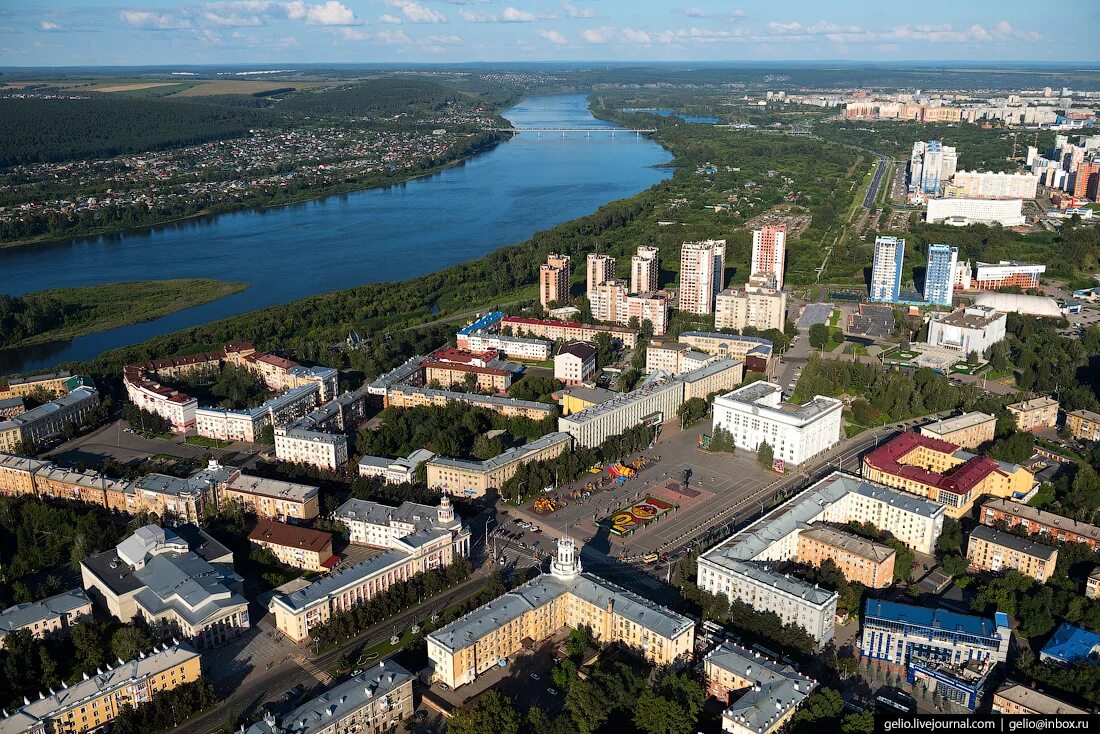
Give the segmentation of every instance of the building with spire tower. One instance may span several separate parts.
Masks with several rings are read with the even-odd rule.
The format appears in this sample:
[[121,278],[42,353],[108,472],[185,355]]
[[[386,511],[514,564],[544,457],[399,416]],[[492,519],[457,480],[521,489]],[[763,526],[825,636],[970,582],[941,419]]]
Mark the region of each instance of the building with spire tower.
[[561,630],[581,626],[589,627],[596,641],[603,644],[617,642],[634,649],[656,665],[676,665],[687,661],[694,646],[694,624],[690,619],[643,598],[595,575],[583,572],[575,541],[568,536],[559,540],[550,570],[432,633],[427,638],[428,655],[431,662],[433,679],[454,688],[474,681],[478,676],[499,665],[504,665],[526,646],[543,641]]

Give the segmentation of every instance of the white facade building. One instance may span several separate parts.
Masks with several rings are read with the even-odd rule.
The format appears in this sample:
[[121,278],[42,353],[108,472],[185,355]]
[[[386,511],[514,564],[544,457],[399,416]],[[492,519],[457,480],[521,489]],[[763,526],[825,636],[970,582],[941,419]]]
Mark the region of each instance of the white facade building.
[[834,398],[819,395],[801,406],[782,402],[782,390],[777,384],[759,381],[715,398],[713,413],[713,428],[723,428],[731,434],[738,448],[755,451],[763,441],[772,447],[775,459],[794,465],[799,465],[840,442],[841,435],[843,402]]
[[481,353],[492,350],[500,351],[508,358],[542,361],[550,358],[552,351],[552,343],[545,340],[526,337],[509,336],[493,333],[483,330],[479,330],[467,334],[459,335],[457,347],[472,352]]
[[387,549],[404,549],[406,544],[402,541],[415,533],[437,533],[443,531],[451,534],[454,555],[469,557],[471,533],[455,514],[450,497],[444,493],[438,507],[409,502],[404,502],[397,508],[370,501],[350,499],[335,510],[334,519],[349,529],[349,542]]
[[578,342],[563,347],[559,353],[554,358],[554,378],[568,385],[578,385],[587,381],[595,374],[597,366],[596,358],[597,352],[594,346],[582,342]]
[[361,456],[358,467],[360,477],[381,477],[385,483],[390,484],[412,483],[415,479],[416,472],[420,465],[434,457],[435,453],[427,449],[418,449],[405,458],[392,459],[374,456]]
[[301,426],[289,426],[278,426],[274,429],[275,449],[276,458],[283,461],[304,464],[328,470],[337,470],[348,462],[348,438],[342,433],[331,433]]
[[698,242],[687,242],[682,244],[679,278],[679,310],[699,314],[709,314],[713,312],[715,295],[722,289],[726,246],[726,240],[707,240]]
[[943,222],[950,225],[961,226],[978,223],[987,224],[999,224],[1006,227],[1023,225],[1026,220],[1022,213],[1022,199],[1004,199],[944,198],[940,199],[934,198],[928,201],[926,220],[930,223]]
[[744,330],[747,326],[763,331],[770,329],[783,330],[786,314],[787,294],[781,290],[760,286],[750,280],[743,291],[731,289],[722,290],[715,298],[715,328]]
[[1039,176],[1031,173],[982,172],[972,171],[958,171],[946,193],[947,197],[983,199],[1035,199]]
[[960,351],[965,355],[975,352],[982,355],[991,345],[1005,339],[1007,316],[987,306],[972,305],[954,311],[949,314],[933,314],[929,323],[927,343],[931,345]]

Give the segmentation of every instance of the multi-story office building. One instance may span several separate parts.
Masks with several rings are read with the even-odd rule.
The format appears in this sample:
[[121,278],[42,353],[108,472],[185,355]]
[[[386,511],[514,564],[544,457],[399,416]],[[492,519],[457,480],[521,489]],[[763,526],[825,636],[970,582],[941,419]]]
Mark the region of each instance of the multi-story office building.
[[952,247],[942,244],[929,244],[924,287],[924,299],[931,304],[945,306],[951,306],[954,289],[958,251],[958,247]]
[[16,604],[0,612],[0,649],[3,648],[5,635],[20,630],[26,630],[34,637],[40,639],[70,627],[80,620],[92,617],[92,602],[82,588],[75,588],[35,602]]
[[508,358],[542,361],[550,358],[552,351],[552,343],[546,340],[504,335],[483,330],[478,330],[463,334],[460,330],[457,342],[457,348],[473,352],[498,351]]
[[410,483],[414,481],[419,467],[428,460],[434,457],[435,453],[427,449],[416,449],[408,457],[392,459],[366,455],[361,457],[358,466],[359,475],[363,477],[380,477],[385,484],[393,484]]
[[649,246],[640,246],[631,261],[631,281],[630,292],[635,293],[655,292],[660,286],[659,279],[660,272],[659,263],[660,248]]
[[751,605],[756,611],[777,613],[783,623],[796,625],[807,631],[821,646],[829,641],[834,634],[837,594],[782,572],[776,568],[777,564],[797,558],[800,533],[816,523],[843,524],[849,522],[871,523],[878,529],[888,531],[917,552],[930,554],[942,529],[945,510],[938,505],[838,472],[834,472],[698,558],[698,585],[708,592]]
[[269,550],[280,563],[312,572],[322,572],[333,568],[340,560],[332,552],[332,535],[328,533],[261,517],[247,539],[254,545]]
[[839,443],[841,436],[843,402],[834,398],[819,395],[801,405],[782,402],[782,388],[769,382],[757,381],[714,399],[713,429],[721,428],[730,433],[737,447],[755,452],[762,443],[768,443],[772,448],[775,459],[791,465],[799,465]]
[[796,559],[798,563],[818,567],[827,560],[833,562],[847,580],[861,584],[868,588],[885,588],[892,584],[896,554],[894,548],[824,525],[818,525],[803,531],[799,534]]
[[958,518],[968,513],[975,501],[984,496],[1019,499],[1029,493],[1034,485],[1034,476],[1025,468],[968,452],[951,443],[908,431],[863,456],[862,474],[867,479],[923,497],[945,506],[949,516]]
[[1004,227],[1022,226],[1026,221],[1022,211],[1022,199],[991,200],[987,199],[957,198],[929,199],[926,217],[927,223],[944,223],[955,226],[965,226],[971,224],[998,224]]
[[684,400],[684,383],[671,376],[658,375],[645,381],[642,386],[629,393],[624,393],[612,400],[557,419],[559,431],[571,436],[578,446],[591,447],[597,446],[609,436],[621,434],[627,429],[643,424],[655,427],[676,416],[677,411]]
[[909,192],[935,196],[939,194],[941,184],[946,182],[954,176],[957,168],[957,148],[942,145],[941,141],[918,141],[914,143],[909,164]]
[[945,191],[945,195],[949,197],[983,199],[1019,199],[1030,200],[1035,198],[1039,177],[1032,173],[958,171],[954,175],[952,182]]
[[555,341],[573,342],[578,341],[594,343],[599,333],[606,333],[614,341],[628,348],[634,348],[637,340],[637,332],[626,327],[586,324],[574,322],[516,317],[505,317],[501,322],[501,328],[506,329],[515,334],[533,336]]
[[247,475],[236,470],[223,482],[218,485],[218,498],[219,504],[234,502],[252,510],[258,517],[271,518],[294,522],[314,519],[319,513],[319,488],[315,486]]
[[250,627],[248,603],[240,593],[242,578],[232,571],[232,554],[200,530],[192,526],[187,532],[192,538],[184,538],[176,531],[148,525],[139,529],[111,550],[85,558],[80,564],[83,584],[90,596],[124,623],[140,616],[151,627],[162,626],[202,649],[224,644],[238,637]]
[[17,377],[6,378],[6,383],[0,386],[0,397],[16,396],[26,397],[38,391],[42,391],[55,397],[59,397],[66,394],[80,384],[86,384],[86,378],[74,377],[69,371],[60,371],[55,373]]
[[505,416],[516,416],[528,418],[532,420],[541,420],[553,414],[556,408],[552,405],[535,401],[524,401],[502,395],[483,395],[475,393],[465,393],[406,385],[387,388],[384,404],[388,407],[409,408],[428,406],[440,407],[455,403],[470,405],[498,413]]
[[684,394],[682,399],[686,402],[694,398],[706,399],[714,395],[726,393],[740,385],[744,380],[744,363],[730,358],[718,360],[681,374],[677,379],[683,383]]
[[682,244],[679,277],[678,307],[681,311],[698,314],[709,314],[713,312],[715,295],[722,289],[724,277],[724,266],[726,247],[726,240],[707,240],[696,242],[686,242]]
[[350,499],[335,510],[334,519],[349,529],[349,542],[387,549],[404,549],[404,538],[416,533],[433,533],[444,531],[451,535],[454,556],[468,557],[470,553],[470,531],[456,515],[449,496],[445,494],[440,497],[440,505],[435,507],[406,501],[396,508],[370,501]]
[[1086,544],[1094,551],[1100,550],[1100,527],[1055,514],[1004,498],[990,498],[981,505],[978,517],[982,524],[991,526],[999,522],[1004,522],[1011,528],[1021,528],[1030,535],[1038,534],[1060,543],[1067,542]]
[[577,342],[562,347],[561,351],[554,357],[554,378],[568,386],[576,386],[588,381],[592,378],[596,371],[596,360],[597,350],[592,345],[582,342]]
[[921,427],[919,432],[924,436],[952,443],[963,448],[973,449],[994,439],[996,427],[996,416],[980,412],[969,412],[961,415],[934,422]]
[[974,528],[969,537],[967,548],[967,557],[970,562],[970,566],[978,570],[997,573],[1011,569],[1044,583],[1054,574],[1058,552],[1056,548],[1008,533],[1000,531],[986,525],[979,525]]
[[680,333],[679,341],[697,350],[723,358],[734,358],[744,362],[746,369],[772,375],[776,362],[773,358],[773,345],[771,341],[757,337],[738,336],[714,332],[687,331]]
[[668,342],[656,340],[650,342],[646,348],[646,373],[652,373],[659,370],[674,374],[679,374],[693,370],[719,360],[720,358],[704,352],[695,351],[689,345],[676,342]]
[[544,265],[540,266],[539,281],[540,302],[544,309],[551,303],[563,303],[569,300],[571,273],[571,256],[554,253],[550,253]]
[[452,536],[450,532],[441,529],[414,532],[396,541],[399,547],[385,552],[366,561],[341,568],[302,588],[289,593],[275,594],[268,609],[274,614],[276,628],[295,643],[308,639],[310,629],[329,620],[335,611],[345,611],[386,591],[395,583],[408,580],[417,574],[449,565],[454,559]]
[[1012,681],[1006,681],[994,694],[992,705],[992,713],[1004,715],[1046,716],[1087,715],[1088,711],[1071,705],[1035,689]]
[[433,679],[453,688],[469,683],[522,650],[529,639],[539,643],[562,629],[584,626],[590,629],[596,641],[605,644],[618,643],[636,650],[655,666],[674,666],[686,662],[692,653],[694,642],[694,624],[690,619],[625,590],[597,576],[582,572],[578,551],[572,538],[565,537],[558,541],[556,555],[549,574],[543,574],[451,623],[429,634],[427,644]]
[[870,300],[878,302],[896,302],[899,298],[902,279],[902,273],[905,245],[905,239],[889,236],[876,236],[869,296]]
[[957,309],[948,314],[932,314],[929,321],[927,343],[930,345],[960,351],[964,357],[974,352],[982,356],[988,348],[1005,338],[1007,315],[987,306],[972,305]]
[[170,646],[165,645],[142,657],[112,666],[109,662],[104,670],[33,701],[24,698],[24,704],[12,710],[0,712],[0,732],[7,734],[62,732],[80,734],[101,728],[111,723],[126,709],[150,702],[155,695],[198,680],[202,673],[199,654],[184,642]]
[[862,657],[882,662],[904,671],[907,681],[912,684],[919,680],[941,697],[973,710],[992,681],[991,673],[996,664],[1005,662],[1011,639],[1011,631],[1007,614],[996,612],[994,620],[937,609],[931,609],[881,600],[866,600],[860,646]]
[[389,658],[365,671],[358,671],[349,679],[279,717],[269,713],[262,719],[244,730],[242,734],[352,734],[396,731],[402,721],[411,720],[415,708],[413,693],[414,675]]
[[1066,413],[1065,423],[1066,428],[1075,439],[1087,441],[1100,441],[1100,414],[1084,409]]
[[286,426],[278,426],[274,429],[275,447],[275,455],[279,460],[293,463],[297,463],[335,471],[346,465],[348,461],[348,442],[345,434],[316,430],[306,424],[297,422]]
[[609,256],[597,253],[588,253],[586,261],[586,297],[591,301],[595,287],[613,279],[615,275],[615,259]]
[[753,240],[750,276],[763,276],[773,281],[775,289],[782,289],[784,282],[786,225],[766,225],[760,229],[753,230]]
[[558,431],[544,436],[521,446],[513,448],[487,460],[477,461],[436,456],[427,461],[427,486],[451,495],[471,497],[481,497],[491,489],[498,488],[518,470],[519,466],[534,461],[544,461],[560,455],[572,444],[569,434]]
[[715,301],[715,328],[741,330],[750,327],[763,331],[770,329],[782,330],[785,324],[787,299],[784,291],[762,286],[759,281],[746,283],[745,290],[727,289],[717,294]]
[[21,446],[28,451],[40,447],[44,447],[50,442],[61,437],[67,428],[79,428],[100,402],[99,394],[94,387],[79,385],[69,392],[49,402],[0,422],[0,451],[10,452]]
[[997,263],[988,263],[978,262],[973,287],[982,290],[994,290],[1010,287],[1018,287],[1025,290],[1038,288],[1040,283],[1040,276],[1045,272],[1046,266],[1041,264],[1036,264],[1017,261],[1002,260]]
[[750,651],[727,640],[706,654],[702,665],[708,693],[726,707],[722,719],[722,731],[731,734],[773,734],[784,727],[804,700],[817,686],[816,681],[801,674],[792,667],[771,660],[758,652]]
[[1056,427],[1059,408],[1059,402],[1048,396],[1043,396],[1007,405],[1006,409],[1014,416],[1018,430],[1033,431]]
[[507,391],[516,376],[515,370],[499,366],[479,366],[475,364],[433,360],[425,360],[423,364],[426,384],[435,385],[445,389],[458,385],[472,384],[480,390],[502,393]]

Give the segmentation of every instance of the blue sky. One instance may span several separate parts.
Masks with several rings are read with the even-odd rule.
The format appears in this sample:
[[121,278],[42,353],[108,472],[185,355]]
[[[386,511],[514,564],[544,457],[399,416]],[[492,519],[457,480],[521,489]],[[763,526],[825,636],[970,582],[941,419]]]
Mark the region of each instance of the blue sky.
[[1100,61],[1100,4],[1094,0],[1067,0],[1058,3],[1012,0],[845,1],[795,0],[773,3],[702,0],[138,0],[108,4],[100,0],[53,0],[24,4],[19,0],[0,1],[0,66],[349,62],[577,61],[867,60]]

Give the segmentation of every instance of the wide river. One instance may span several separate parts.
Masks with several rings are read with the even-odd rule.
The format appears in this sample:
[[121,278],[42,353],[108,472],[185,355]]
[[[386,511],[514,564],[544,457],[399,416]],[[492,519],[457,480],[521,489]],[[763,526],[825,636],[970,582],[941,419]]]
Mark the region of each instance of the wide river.
[[[198,218],[133,232],[0,250],[0,293],[15,295],[44,289],[129,281],[190,277],[247,281],[252,287],[227,298],[146,322],[61,342],[0,352],[0,374],[49,367],[59,362],[94,358],[101,352],[235,314],[372,282],[404,280],[475,258],[563,222],[591,213],[603,204],[635,194],[671,175],[671,169],[657,166],[670,161],[670,154],[656,143],[627,133],[570,134],[522,133],[488,151],[437,174],[387,188],[376,188],[287,206]],[[503,113],[516,127],[611,128],[615,125],[591,117],[584,94],[532,97]]]

